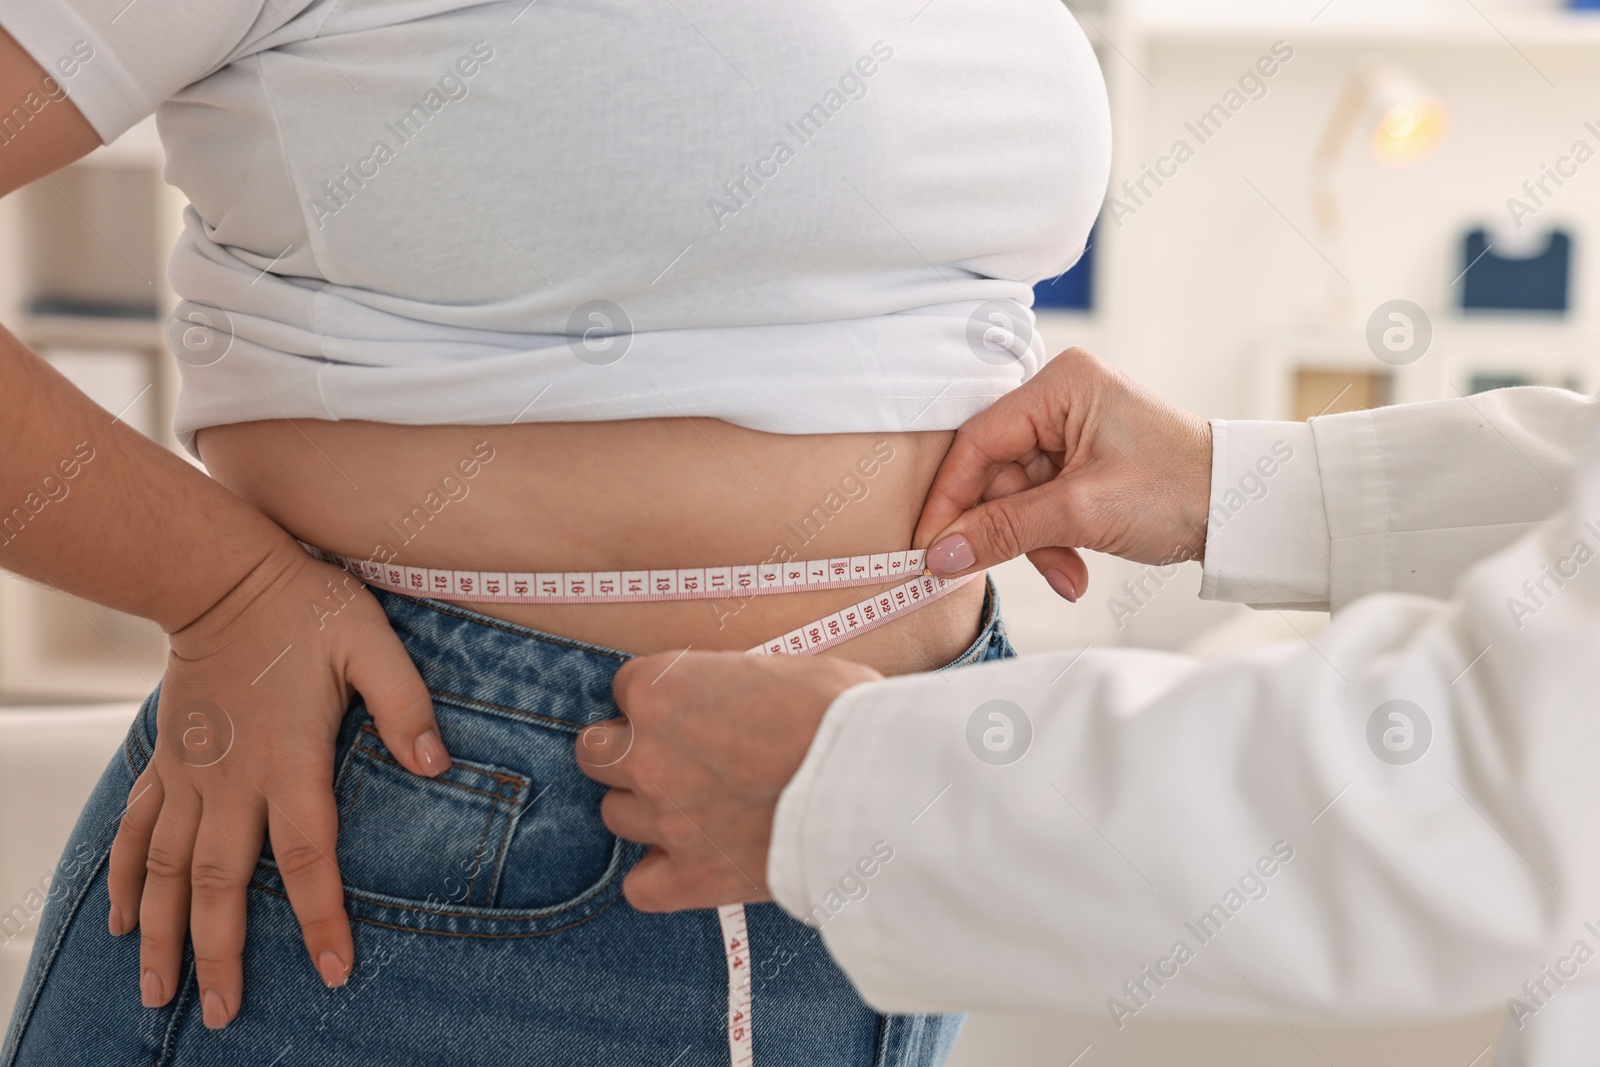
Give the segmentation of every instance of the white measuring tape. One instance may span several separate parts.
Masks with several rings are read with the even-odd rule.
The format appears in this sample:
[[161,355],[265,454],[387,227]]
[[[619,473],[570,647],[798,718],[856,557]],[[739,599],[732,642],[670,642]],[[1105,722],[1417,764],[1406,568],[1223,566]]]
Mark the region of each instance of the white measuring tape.
[[860,635],[950,593],[976,575],[950,580],[921,574],[926,553],[915,550],[773,564],[643,571],[575,572],[487,572],[402,566],[340,555],[300,542],[311,555],[341,567],[368,584],[407,595],[493,603],[540,604],[602,604],[704,599],[738,599],[754,596],[845,588],[911,578],[832,614],[785,633],[749,650],[757,654],[808,654]]
[[717,909],[726,960],[728,977],[728,1006],[727,1031],[732,1067],[753,1067],[753,1041],[751,957],[745,908],[742,904],[721,905]]
[[[497,603],[540,604],[591,604],[703,599],[729,599],[880,584],[903,577],[910,579],[748,650],[757,655],[811,654],[876,628],[948,594],[979,575],[948,579],[921,574],[926,553],[916,550],[774,564],[640,571],[578,572],[488,572],[410,567],[345,556],[300,542],[309,554],[345,569],[368,584],[407,595]],[[728,974],[727,1032],[732,1067],[753,1067],[751,954],[744,905],[734,904],[717,907]]]

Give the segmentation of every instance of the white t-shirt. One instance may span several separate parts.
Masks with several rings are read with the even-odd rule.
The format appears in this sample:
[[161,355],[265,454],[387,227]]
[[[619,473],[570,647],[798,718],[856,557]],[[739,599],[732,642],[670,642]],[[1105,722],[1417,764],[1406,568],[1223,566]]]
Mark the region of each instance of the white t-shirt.
[[277,417],[475,424],[705,415],[780,434],[952,428],[1028,377],[1044,355],[1032,331],[1031,284],[1066,270],[1080,255],[1109,177],[1110,122],[1102,75],[1087,40],[1059,0],[902,0],[874,5],[818,0],[771,6],[708,0],[505,0],[0,0],[0,22],[43,67],[92,51],[61,84],[107,142],[154,110],[167,156],[166,176],[191,202],[168,268],[184,320],[169,333],[184,376],[174,427],[187,448],[203,426]]

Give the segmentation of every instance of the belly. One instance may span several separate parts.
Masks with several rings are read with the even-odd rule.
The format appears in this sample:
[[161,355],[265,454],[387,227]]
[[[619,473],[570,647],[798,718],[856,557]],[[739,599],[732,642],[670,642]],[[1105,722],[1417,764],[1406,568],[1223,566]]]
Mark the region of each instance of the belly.
[[[710,419],[649,419],[623,422],[421,427],[351,421],[275,420],[207,428],[196,439],[209,473],[303,541],[343,554],[416,566],[491,571],[611,571],[713,566],[834,557],[907,548],[931,479],[953,436],[950,432],[795,436],[766,434]],[[675,648],[740,651],[860,600],[876,586],[741,599],[602,605],[520,605],[459,602],[474,611],[577,640],[640,654]],[[831,651],[891,674],[930,669],[957,657],[976,636],[983,584],[978,582]]]

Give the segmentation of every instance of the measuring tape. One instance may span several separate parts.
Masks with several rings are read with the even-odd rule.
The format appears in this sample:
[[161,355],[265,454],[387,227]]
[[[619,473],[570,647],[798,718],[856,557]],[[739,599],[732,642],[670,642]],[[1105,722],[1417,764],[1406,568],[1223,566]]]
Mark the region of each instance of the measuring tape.
[[368,583],[408,595],[520,604],[587,604],[700,599],[725,599],[876,584],[921,574],[926,553],[913,550],[806,561],[772,562],[731,567],[685,568],[662,570],[554,572],[491,572],[413,567],[343,556],[300,542],[309,553],[346,569]]
[[908,576],[910,580],[867,597],[856,604],[764,642],[748,651],[758,654],[808,654],[855,637],[950,593],[977,575],[952,580],[921,574],[926,553],[916,550],[746,566],[640,571],[574,572],[487,572],[402,566],[340,555],[300,542],[311,555],[345,569],[368,584],[407,595],[493,603],[540,604],[590,604],[738,598],[873,585]]
[[751,956],[745,907],[741,904],[721,905],[717,909],[727,966],[728,980],[728,1007],[727,1030],[732,1067],[753,1067],[753,1048]]
[[[969,575],[955,580],[923,576],[857,602],[854,606],[808,624],[749,650],[750,655],[811,654],[889,622],[893,616],[915,610],[955,590],[979,575]],[[728,964],[729,986],[728,1034],[732,1067],[753,1067],[751,1011],[753,1000],[745,909],[741,903],[717,908]]]
[[[949,579],[921,574],[926,553],[914,550],[774,564],[640,571],[574,572],[489,572],[411,567],[340,555],[300,541],[309,554],[345,569],[368,584],[406,595],[496,603],[549,604],[629,603],[705,599],[729,599],[880,584],[909,576],[908,580],[746,651],[759,655],[808,655],[855,637],[945,596],[980,575]],[[753,1067],[751,954],[746,913],[742,903],[717,907],[728,976],[727,1032],[732,1067]]]

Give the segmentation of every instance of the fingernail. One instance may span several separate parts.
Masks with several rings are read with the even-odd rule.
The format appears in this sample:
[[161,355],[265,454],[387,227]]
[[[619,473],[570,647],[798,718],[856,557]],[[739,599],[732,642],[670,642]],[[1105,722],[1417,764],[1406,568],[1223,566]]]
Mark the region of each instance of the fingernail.
[[926,565],[929,571],[936,575],[951,575],[971,567],[975,562],[975,554],[968,540],[961,534],[952,534],[935,543],[927,552]]
[[111,935],[120,936],[126,932],[124,917],[119,907],[113,904],[110,909],[108,924]]
[[450,759],[437,732],[431,729],[418,737],[414,743],[414,752],[417,760],[429,775],[439,774],[450,766]]
[[1044,576],[1054,591],[1070,602],[1076,602],[1079,594],[1075,585],[1065,573],[1057,569],[1050,568],[1045,570]]
[[331,951],[324,951],[318,958],[318,969],[325,985],[331,988],[340,988],[346,983],[348,976],[348,969],[338,955]]
[[203,1021],[205,1026],[210,1029],[220,1029],[226,1026],[229,1020],[226,1006],[220,994],[213,990],[207,990],[203,996]]
[[140,983],[142,1005],[149,1008],[160,1007],[164,1001],[164,988],[160,977],[154,970],[148,969],[143,972]]

